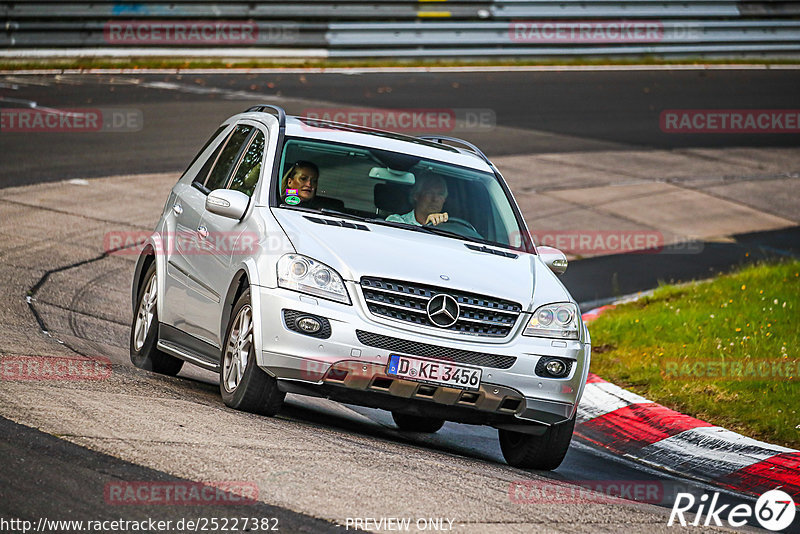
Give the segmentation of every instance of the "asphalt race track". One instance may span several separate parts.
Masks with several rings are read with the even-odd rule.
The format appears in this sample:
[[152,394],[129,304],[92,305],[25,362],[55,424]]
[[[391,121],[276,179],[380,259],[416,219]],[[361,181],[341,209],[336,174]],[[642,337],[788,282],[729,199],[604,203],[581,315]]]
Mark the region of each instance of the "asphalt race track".
[[762,147],[798,147],[800,134],[724,135],[702,134],[669,135],[660,130],[659,113],[668,109],[795,109],[799,106],[800,70],[591,72],[485,72],[334,74],[132,75],[3,76],[0,80],[0,107],[24,107],[26,101],[57,108],[116,108],[140,110],[145,117],[140,132],[91,133],[73,136],[47,132],[3,136],[3,185],[18,185],[73,178],[182,170],[218,123],[247,105],[259,102],[280,102],[290,114],[310,109],[358,106],[398,109],[472,109],[493,111],[498,128],[476,128],[461,135],[480,146],[492,158],[505,155],[608,150],[621,147],[638,151],[655,148]]
[[[558,157],[576,165],[607,152],[680,154],[699,175],[722,175],[722,186],[764,185],[746,204],[776,220],[772,230],[746,229],[724,239],[709,239],[698,254],[660,256],[602,255],[573,262],[563,281],[582,304],[650,288],[660,280],[700,278],[749,260],[798,254],[797,199],[771,200],[797,188],[800,166],[797,134],[669,136],[659,129],[659,113],[665,109],[800,109],[800,70],[734,71],[366,73],[358,74],[0,75],[0,107],[113,108],[128,110],[141,119],[126,130],[91,133],[41,132],[0,132],[1,288],[0,354],[108,358],[113,368],[108,380],[79,383],[3,382],[0,393],[0,515],[4,517],[65,519],[227,517],[275,517],[284,533],[342,530],[348,517],[451,518],[457,532],[664,532],[675,491],[699,494],[713,490],[690,480],[657,472],[575,441],[561,467],[550,474],[509,468],[502,460],[494,429],[449,423],[432,437],[397,431],[388,413],[292,395],[278,418],[264,418],[232,411],[223,406],[213,374],[187,366],[177,378],[162,377],[133,368],[127,356],[130,319],[129,288],[134,257],[103,254],[103,236],[112,230],[151,230],[171,184],[220,121],[254,103],[279,102],[290,112],[346,106],[491,110],[496,124],[462,133],[494,159],[509,165],[513,190],[526,178],[513,172],[515,158]],[[232,506],[116,506],[103,493],[114,481],[242,481],[258,484],[258,503]],[[518,502],[509,491],[519,481],[541,485],[602,485],[612,481],[657,485],[663,491],[656,503],[630,501]],[[755,502],[749,497],[724,492],[722,503]],[[620,175],[639,173],[632,162],[619,161]],[[714,189],[718,198],[735,199],[735,189]],[[590,167],[580,186],[590,186],[591,175],[608,172]],[[742,168],[738,175],[717,169]]]

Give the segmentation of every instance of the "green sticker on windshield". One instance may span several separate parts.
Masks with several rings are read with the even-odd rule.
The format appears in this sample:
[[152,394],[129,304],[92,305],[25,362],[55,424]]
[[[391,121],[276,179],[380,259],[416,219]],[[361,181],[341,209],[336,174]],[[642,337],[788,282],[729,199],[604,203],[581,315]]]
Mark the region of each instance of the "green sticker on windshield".
[[290,205],[296,205],[300,203],[301,199],[297,196],[290,196],[286,197],[285,202]]

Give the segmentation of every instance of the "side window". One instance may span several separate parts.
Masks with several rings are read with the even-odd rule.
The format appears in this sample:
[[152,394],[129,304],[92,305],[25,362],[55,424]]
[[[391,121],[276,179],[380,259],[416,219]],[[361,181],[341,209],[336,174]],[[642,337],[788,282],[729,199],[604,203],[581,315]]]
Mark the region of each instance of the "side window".
[[[227,124],[219,127],[198,152],[189,164],[183,174],[185,175],[198,159],[205,151],[208,147],[227,127]],[[202,182],[205,177],[207,173],[207,169],[206,174],[198,173],[198,176],[195,177],[194,181],[198,181]],[[215,155],[212,155],[212,159],[216,157]]]
[[233,166],[236,162],[241,149],[254,127],[250,126],[243,125],[236,128],[221,151],[216,163],[208,176],[205,185],[207,189],[212,191],[216,189],[224,188]]
[[229,136],[219,144],[206,161],[202,168],[197,174],[194,180],[194,182],[201,185],[205,183],[208,176],[215,163],[216,162],[221,151],[226,145],[230,137]]
[[259,177],[263,156],[265,144],[265,136],[261,131],[257,131],[241,161],[233,177],[229,189],[240,191],[249,196],[252,196]]

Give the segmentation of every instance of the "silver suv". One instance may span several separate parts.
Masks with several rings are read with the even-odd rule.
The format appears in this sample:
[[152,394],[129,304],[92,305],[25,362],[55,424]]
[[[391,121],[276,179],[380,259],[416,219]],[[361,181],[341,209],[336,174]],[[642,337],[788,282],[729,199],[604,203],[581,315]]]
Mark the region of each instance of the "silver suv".
[[185,361],[219,373],[221,399],[231,408],[267,415],[278,413],[286,393],[323,396],[342,402],[389,410],[401,431],[436,432],[445,421],[496,426],[502,451],[510,465],[540,469],[556,469],[568,449],[590,362],[590,339],[577,305],[555,274],[565,270],[567,260],[557,249],[535,248],[518,207],[500,173],[478,148],[462,140],[445,137],[412,137],[345,124],[287,116],[281,108],[263,104],[227,119],[210,138],[172,190],[156,228],[138,259],[132,284],[133,320],[130,344],[131,362],[141,368],[175,376]]

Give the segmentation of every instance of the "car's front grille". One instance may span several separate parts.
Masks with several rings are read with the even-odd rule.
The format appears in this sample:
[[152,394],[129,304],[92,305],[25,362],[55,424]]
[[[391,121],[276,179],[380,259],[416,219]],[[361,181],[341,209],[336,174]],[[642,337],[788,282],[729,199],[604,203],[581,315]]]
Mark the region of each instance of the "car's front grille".
[[509,369],[516,361],[516,357],[512,356],[499,355],[455,349],[401,339],[360,330],[356,330],[358,340],[364,345],[385,350],[391,352],[406,354],[484,367],[488,367],[500,369]]
[[516,322],[522,309],[520,305],[510,301],[461,291],[409,282],[369,277],[362,277],[361,286],[369,311],[374,314],[405,322],[431,327],[441,328],[430,320],[427,311],[428,301],[437,294],[445,294],[454,298],[458,303],[460,311],[457,321],[446,329],[452,331],[468,334],[496,337],[507,336]]

